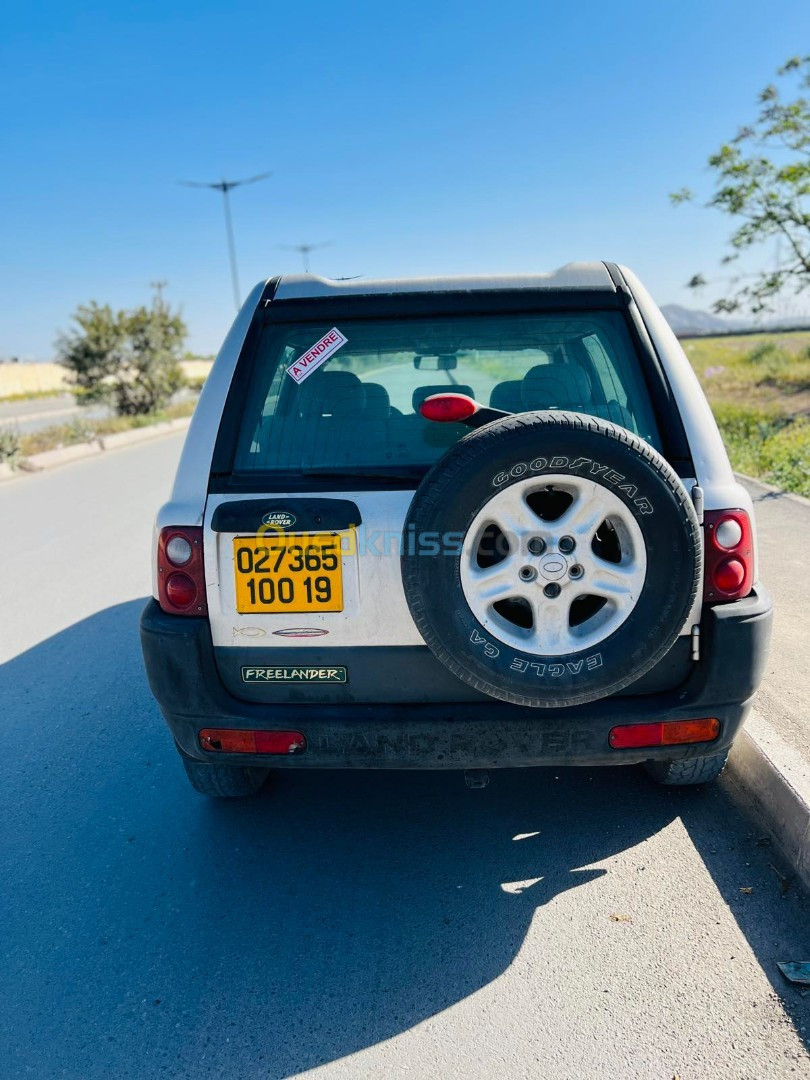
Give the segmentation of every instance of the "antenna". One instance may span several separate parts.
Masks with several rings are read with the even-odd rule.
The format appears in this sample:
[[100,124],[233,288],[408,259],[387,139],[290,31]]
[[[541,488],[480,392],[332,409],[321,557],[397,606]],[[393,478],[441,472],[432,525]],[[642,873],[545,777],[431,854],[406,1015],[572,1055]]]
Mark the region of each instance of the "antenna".
[[240,295],[235,246],[230,208],[229,193],[233,188],[263,180],[271,176],[272,172],[266,172],[246,178],[232,181],[223,179],[217,182],[179,181],[182,186],[213,189],[221,192],[223,196],[224,211],[234,300],[237,311],[240,307]]
[[299,252],[302,257],[303,267],[304,273],[310,273],[310,266],[309,255],[312,251],[329,246],[333,242],[329,241],[315,243],[287,244],[278,245],[285,249]]

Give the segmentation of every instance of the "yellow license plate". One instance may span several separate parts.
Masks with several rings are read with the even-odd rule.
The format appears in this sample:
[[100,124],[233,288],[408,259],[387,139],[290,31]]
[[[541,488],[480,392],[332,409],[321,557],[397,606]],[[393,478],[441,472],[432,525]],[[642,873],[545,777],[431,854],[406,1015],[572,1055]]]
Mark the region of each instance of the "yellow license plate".
[[274,535],[265,537],[235,537],[233,543],[237,613],[283,613],[339,612],[343,609],[341,546],[340,534],[316,533],[304,535]]

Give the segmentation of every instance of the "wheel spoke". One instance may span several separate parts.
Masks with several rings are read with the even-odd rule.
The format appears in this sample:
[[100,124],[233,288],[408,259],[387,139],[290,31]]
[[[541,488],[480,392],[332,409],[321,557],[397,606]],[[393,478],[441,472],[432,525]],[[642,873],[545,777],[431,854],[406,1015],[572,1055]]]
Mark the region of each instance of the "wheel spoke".
[[536,602],[533,606],[535,625],[533,642],[539,654],[557,654],[568,651],[572,648],[569,621],[569,611],[570,603],[561,596],[555,599]]
[[478,599],[486,604],[490,604],[512,597],[529,598],[537,588],[534,582],[523,582],[519,576],[519,569],[522,564],[516,553],[488,569],[475,567],[470,576],[471,583]]
[[520,552],[523,547],[522,541],[527,535],[534,534],[540,526],[540,522],[516,489],[512,487],[502,492],[492,500],[490,505],[491,519],[506,537],[512,552]]
[[638,568],[632,563],[626,565],[611,563],[597,557],[593,557],[593,569],[586,579],[585,592],[603,597],[613,602],[619,608],[631,607],[635,604],[640,586]]
[[591,482],[586,482],[579,490],[573,503],[563,515],[554,524],[555,532],[573,535],[581,544],[590,543],[598,527],[610,512],[608,494],[602,486]]
[[477,596],[482,600],[489,602],[508,597],[515,584],[516,573],[510,558],[492,567],[477,572],[472,579]]

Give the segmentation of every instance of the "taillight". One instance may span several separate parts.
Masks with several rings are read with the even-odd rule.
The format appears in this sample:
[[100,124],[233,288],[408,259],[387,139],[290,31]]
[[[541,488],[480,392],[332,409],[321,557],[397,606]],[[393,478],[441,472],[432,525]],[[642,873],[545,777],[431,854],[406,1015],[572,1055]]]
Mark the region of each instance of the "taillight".
[[206,751],[231,753],[284,755],[299,754],[306,750],[307,744],[305,736],[298,731],[269,731],[237,729],[202,729],[198,736],[201,747]]
[[740,509],[706,511],[704,517],[705,554],[704,577],[704,601],[714,603],[736,600],[748,595],[753,585],[754,563],[753,537],[750,519],[745,511]]
[[158,596],[161,609],[170,614],[198,616],[207,613],[207,606],[203,560],[203,531],[201,527],[182,527],[161,528],[158,540]]
[[609,733],[609,745],[614,749],[636,748],[708,742],[717,738],[720,730],[720,722],[715,718],[704,718],[695,720],[668,721],[615,726]]

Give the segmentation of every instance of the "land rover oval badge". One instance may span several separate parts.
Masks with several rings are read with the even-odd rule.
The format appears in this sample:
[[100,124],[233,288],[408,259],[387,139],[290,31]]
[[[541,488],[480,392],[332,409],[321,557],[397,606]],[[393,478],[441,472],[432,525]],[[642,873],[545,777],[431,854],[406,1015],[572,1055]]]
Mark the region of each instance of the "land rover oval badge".
[[288,512],[278,511],[273,511],[263,515],[262,520],[262,524],[268,528],[283,529],[289,529],[296,523],[296,517]]

